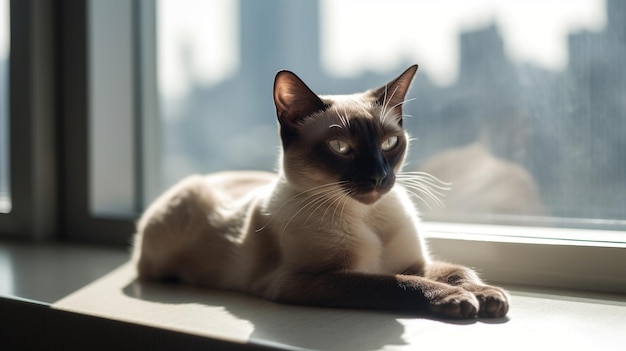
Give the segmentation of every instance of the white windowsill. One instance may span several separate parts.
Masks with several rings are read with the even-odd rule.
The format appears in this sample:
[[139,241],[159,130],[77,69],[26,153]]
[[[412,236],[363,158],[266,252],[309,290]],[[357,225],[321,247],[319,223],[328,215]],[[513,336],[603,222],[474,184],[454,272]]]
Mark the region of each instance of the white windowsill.
[[[280,305],[235,293],[177,285],[154,284],[140,285],[135,282],[132,266],[125,264],[109,273],[105,273],[128,260],[128,250],[61,244],[30,245],[0,242],[0,281],[5,288],[10,278],[14,290],[10,298],[24,298],[47,303],[56,309],[185,334],[254,345],[269,345],[284,349],[304,348],[323,349],[409,349],[440,346],[443,340],[463,340],[465,350],[514,349],[589,349],[616,350],[622,347],[623,326],[626,322],[626,295],[579,291],[587,290],[622,291],[626,286],[624,262],[626,250],[612,239],[624,233],[496,226],[426,223],[425,227],[433,254],[440,258],[474,267],[491,282],[503,283],[513,297],[510,313],[507,318],[498,320],[449,321],[395,313],[312,308]],[[584,235],[605,235],[602,245],[590,245]]]
[[466,321],[446,320],[417,315],[387,312],[333,309],[281,305],[241,294],[217,290],[197,288],[184,285],[135,282],[135,268],[127,264],[95,282],[54,304],[53,308],[157,328],[244,344],[249,343],[275,346],[282,349],[366,350],[390,349],[397,350],[436,349],[462,345],[463,350],[542,350],[546,349],[589,350],[617,350],[623,347],[623,327],[626,323],[626,295],[575,294],[570,292],[511,287],[512,304],[508,317],[500,319],[479,319]]
[[610,231],[509,226],[436,223],[425,223],[424,227],[429,248],[435,258],[475,268],[487,281],[509,284],[520,284],[541,287],[603,292],[626,293],[626,242],[626,231]]

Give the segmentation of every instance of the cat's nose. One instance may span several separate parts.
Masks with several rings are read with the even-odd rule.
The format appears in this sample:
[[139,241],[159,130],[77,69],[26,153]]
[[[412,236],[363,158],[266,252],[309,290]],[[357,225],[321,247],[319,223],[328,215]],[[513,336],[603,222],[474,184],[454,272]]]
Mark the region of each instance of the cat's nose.
[[375,187],[380,187],[388,177],[388,173],[384,170],[380,170],[382,171],[371,177],[370,180],[371,184]]

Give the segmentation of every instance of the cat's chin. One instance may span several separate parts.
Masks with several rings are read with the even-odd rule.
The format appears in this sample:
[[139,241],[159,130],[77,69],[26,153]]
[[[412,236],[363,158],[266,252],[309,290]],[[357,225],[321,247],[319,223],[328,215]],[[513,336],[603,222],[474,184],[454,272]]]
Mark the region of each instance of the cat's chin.
[[353,194],[352,197],[356,200],[364,204],[369,205],[373,204],[379,200],[387,191],[375,190],[373,190],[373,191],[361,193]]

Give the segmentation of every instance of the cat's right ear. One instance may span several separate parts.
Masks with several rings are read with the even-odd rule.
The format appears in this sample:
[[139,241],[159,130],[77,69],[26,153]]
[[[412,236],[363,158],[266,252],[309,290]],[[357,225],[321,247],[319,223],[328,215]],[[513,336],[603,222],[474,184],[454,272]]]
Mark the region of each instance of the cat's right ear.
[[293,127],[300,120],[313,113],[324,109],[325,105],[321,100],[300,78],[290,71],[283,70],[277,73],[275,78],[273,95],[279,122],[284,126]]

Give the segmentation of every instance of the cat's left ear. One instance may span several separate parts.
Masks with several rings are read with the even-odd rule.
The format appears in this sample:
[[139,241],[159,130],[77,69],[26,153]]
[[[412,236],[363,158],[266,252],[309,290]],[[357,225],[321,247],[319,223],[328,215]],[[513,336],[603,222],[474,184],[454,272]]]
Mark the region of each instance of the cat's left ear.
[[418,65],[413,65],[403,72],[398,78],[379,88],[372,90],[371,93],[377,98],[377,102],[386,109],[393,109],[394,114],[400,117],[400,125],[402,122],[402,106],[405,101],[405,97],[410,87],[412,81],[418,68]]

